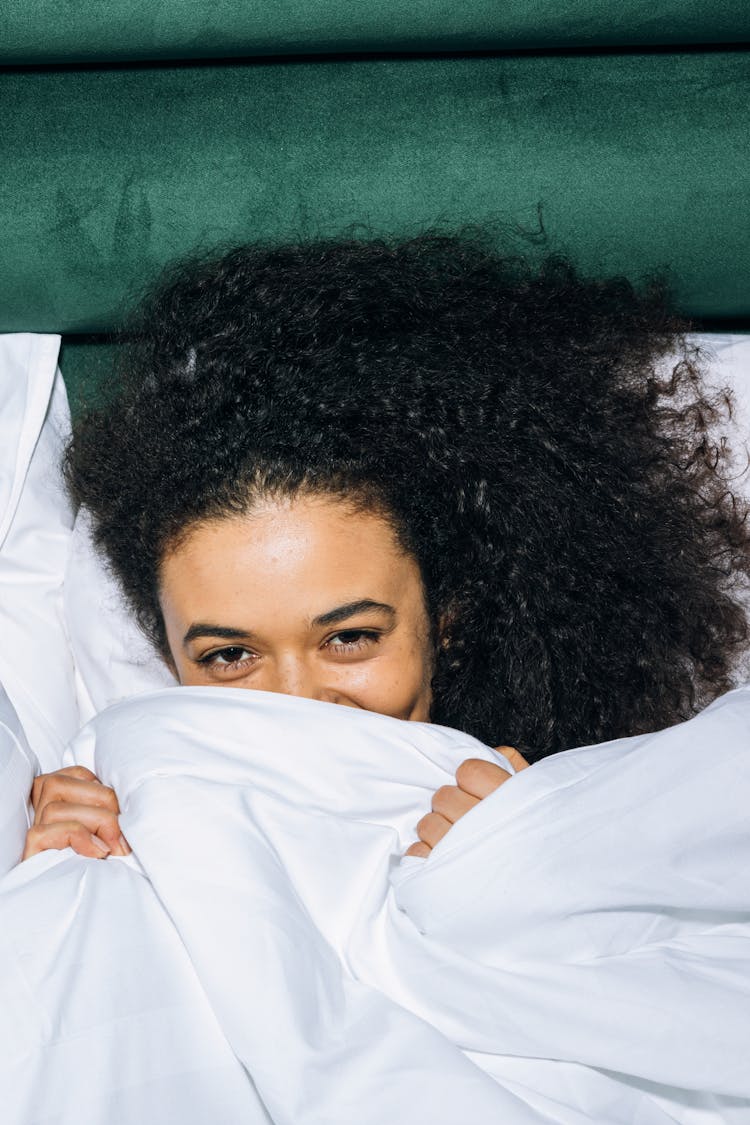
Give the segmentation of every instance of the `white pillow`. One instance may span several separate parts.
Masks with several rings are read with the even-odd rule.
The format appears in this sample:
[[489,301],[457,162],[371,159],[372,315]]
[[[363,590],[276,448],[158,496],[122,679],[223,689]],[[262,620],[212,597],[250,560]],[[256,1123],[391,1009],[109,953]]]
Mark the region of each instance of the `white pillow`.
[[0,638],[0,682],[43,771],[59,768],[64,746],[78,729],[79,719],[75,696],[73,661],[63,622],[62,587],[74,515],[62,486],[59,464],[62,448],[70,428],[67,396],[57,364],[60,336],[22,333],[0,335]]
[[717,334],[697,334],[689,339],[702,347],[709,356],[707,385],[718,390],[726,385],[733,391],[734,403],[733,419],[726,429],[736,475],[734,483],[737,492],[750,498],[750,333]]
[[0,334],[0,638],[0,684],[44,773],[60,768],[65,745],[92,715],[120,698],[177,683],[138,630],[114,583],[93,551],[84,513],[76,521],[62,481],[60,461],[71,427],[66,389],[57,364],[60,344],[59,334]]
[[85,722],[111,704],[133,695],[177,685],[177,680],[137,626],[118,585],[93,547],[88,514],[83,508],[76,517],[64,589],[64,612],[76,669],[76,682],[81,722]]

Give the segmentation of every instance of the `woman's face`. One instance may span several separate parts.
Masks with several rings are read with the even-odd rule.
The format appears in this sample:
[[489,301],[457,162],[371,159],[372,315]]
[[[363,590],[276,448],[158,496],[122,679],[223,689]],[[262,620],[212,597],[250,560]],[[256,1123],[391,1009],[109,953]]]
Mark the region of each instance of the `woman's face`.
[[363,513],[335,498],[301,495],[291,499],[267,501],[247,515],[200,523],[163,561],[160,572],[160,601],[174,668],[182,685],[223,685],[283,693],[360,708],[403,719],[429,721],[434,654],[421,576],[416,560],[403,552],[389,523],[379,515]]

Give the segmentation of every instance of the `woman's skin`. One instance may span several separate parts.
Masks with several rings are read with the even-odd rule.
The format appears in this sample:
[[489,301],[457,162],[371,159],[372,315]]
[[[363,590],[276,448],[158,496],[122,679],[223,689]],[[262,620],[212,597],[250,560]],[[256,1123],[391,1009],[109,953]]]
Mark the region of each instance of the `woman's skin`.
[[[426,608],[422,580],[416,560],[402,549],[387,518],[333,497],[300,494],[295,498],[267,499],[245,515],[197,524],[163,560],[160,573],[160,602],[174,671],[181,685],[221,685],[283,693],[362,709],[406,720],[429,722],[436,642]],[[80,854],[95,858],[127,854],[129,847],[119,831],[117,796],[81,766],[36,778],[32,795],[36,820],[28,835],[23,859],[44,850],[71,846]],[[432,809],[415,827],[419,840],[405,854],[425,857],[456,821],[512,775],[493,763],[470,758],[457,769],[455,786],[442,786],[433,796]],[[528,766],[517,750],[501,747],[516,770]]]

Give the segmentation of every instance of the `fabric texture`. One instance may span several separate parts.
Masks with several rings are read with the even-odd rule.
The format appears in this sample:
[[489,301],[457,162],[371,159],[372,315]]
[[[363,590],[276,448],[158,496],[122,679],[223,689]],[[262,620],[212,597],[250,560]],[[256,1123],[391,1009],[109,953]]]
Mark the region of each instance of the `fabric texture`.
[[70,542],[64,581],[64,611],[65,627],[76,672],[76,692],[80,723],[86,722],[111,705],[133,695],[177,685],[177,680],[138,627],[115,579],[108,571],[93,544],[89,518],[84,510],[77,515]]
[[[575,55],[291,61],[4,72],[0,75],[3,157],[0,167],[0,213],[4,220],[0,305],[0,329],[84,333],[110,330],[138,291],[172,258],[197,249],[252,240],[335,235],[354,222],[362,234],[409,234],[431,225],[450,230],[462,222],[495,219],[506,224],[512,247],[535,253],[542,222],[548,249],[567,251],[583,270],[597,275],[624,274],[635,281],[652,269],[668,270],[680,309],[706,318],[750,316],[750,227],[739,220],[750,202],[750,71],[745,51],[728,51]],[[519,227],[534,237],[515,238]]]
[[746,1044],[750,1036],[750,913],[747,902],[750,687],[731,692],[694,719],[662,732],[557,754],[512,778],[463,817],[425,859],[401,856],[433,794],[468,756],[509,763],[461,732],[307,700],[227,688],[182,688],[127,701],[100,715],[72,744],[69,759],[88,766],[117,791],[133,857],[98,862],[63,852],[35,856],[0,881],[0,1079],[6,1124],[113,1121],[119,1125],[166,1120],[177,1103],[187,1125],[202,1123],[213,1090],[223,1120],[269,1120],[280,1125],[382,1125],[409,1112],[413,1121],[452,1125],[457,1121],[628,1125],[741,1123],[750,1113]]
[[709,9],[698,0],[663,0],[656,9],[645,7],[641,0],[621,0],[616,7],[598,0],[577,0],[562,8],[551,0],[508,0],[500,6],[492,0],[469,0],[458,7],[447,0],[414,0],[407,6],[399,0],[383,0],[375,7],[360,0],[288,0],[282,5],[269,5],[259,0],[217,0],[209,7],[188,0],[111,0],[104,6],[96,0],[70,0],[62,7],[53,0],[5,0],[1,19],[0,63],[29,63],[298,54],[509,49],[634,44],[729,43],[750,39],[750,14],[744,0],[716,0]]
[[80,726],[75,694],[73,659],[63,620],[63,583],[73,522],[73,511],[63,488],[60,472],[61,450],[71,431],[65,388],[57,364],[59,336],[35,334],[0,335],[0,636],[0,682],[44,771],[58,768],[63,748]]
[[17,715],[0,683],[0,877],[11,870],[21,859],[27,830],[32,822],[30,802],[29,798],[34,777],[39,771],[39,764],[29,746]]

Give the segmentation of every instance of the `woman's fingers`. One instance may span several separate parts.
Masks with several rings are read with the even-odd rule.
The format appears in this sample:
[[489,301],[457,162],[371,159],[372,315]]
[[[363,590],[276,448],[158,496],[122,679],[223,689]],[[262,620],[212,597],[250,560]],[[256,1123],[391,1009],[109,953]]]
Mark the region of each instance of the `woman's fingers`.
[[455,786],[442,786],[434,794],[432,800],[432,812],[423,817],[417,825],[416,831],[422,842],[432,847],[446,834],[452,824],[478,803],[478,798],[474,797]]
[[54,802],[67,802],[73,804],[84,804],[107,809],[117,815],[120,810],[116,795],[113,790],[99,782],[92,772],[81,766],[74,766],[37,777],[33,783],[31,799],[36,813],[36,822],[46,806]]
[[433,812],[439,814],[452,824],[467,812],[479,802],[479,798],[455,786],[442,786],[433,795],[431,807]]
[[33,783],[31,800],[35,811],[34,825],[27,834],[23,860],[44,850],[57,850],[70,847],[79,854],[91,858],[103,858],[108,855],[125,856],[132,851],[120,830],[118,818],[120,810],[114,791],[101,783],[91,771],[81,766],[74,766],[38,776]]
[[495,749],[506,758],[517,772],[524,769],[529,768],[530,763],[526,760],[516,748],[503,745]]
[[37,776],[33,782],[31,795],[32,805],[36,809],[44,789],[55,788],[60,779],[69,779],[89,782],[93,781],[99,784],[98,780],[93,772],[81,766],[63,768],[54,772]]
[[438,842],[448,831],[452,826],[452,822],[439,814],[433,813],[429,813],[420,820],[416,827],[416,832],[420,840],[431,848],[435,846]]
[[[437,790],[432,799],[432,811],[420,820],[416,828],[419,841],[408,848],[404,855],[427,857],[432,849],[445,835],[456,821],[488,795],[513,776],[497,764],[481,759],[466,759],[456,770],[457,786],[444,786]],[[515,748],[503,746],[498,748],[516,771],[528,768],[529,764]]]
[[55,823],[44,825],[35,825],[28,830],[22,860],[25,860],[41,852],[48,850],[59,850],[70,847],[80,855],[92,858],[105,858],[110,852],[108,846],[96,836],[92,835],[86,826],[75,821],[60,821]]
[[456,778],[459,788],[475,798],[482,799],[493,792],[513,775],[494,763],[479,759],[466,759],[458,768],[456,772]]
[[[117,815],[109,809],[99,806],[76,804],[66,801],[53,801],[45,805],[41,813],[37,813],[35,827],[43,827],[61,823],[66,824],[74,823],[83,827],[91,835],[98,837],[110,854],[121,856],[130,854],[130,848],[121,833]],[[88,851],[78,853],[89,855]]]

